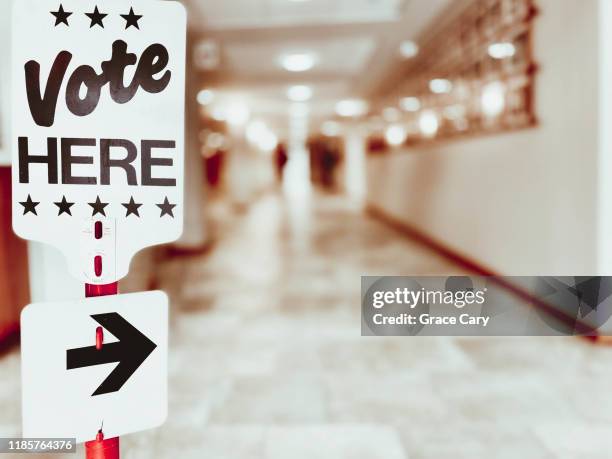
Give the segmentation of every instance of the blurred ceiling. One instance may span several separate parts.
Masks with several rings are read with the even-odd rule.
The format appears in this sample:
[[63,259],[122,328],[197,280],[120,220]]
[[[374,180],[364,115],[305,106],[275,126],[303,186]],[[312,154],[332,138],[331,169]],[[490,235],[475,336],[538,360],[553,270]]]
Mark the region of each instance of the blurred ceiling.
[[215,30],[233,28],[266,28],[284,26],[293,26],[350,23],[363,23],[396,20],[399,15],[401,5],[404,0],[227,0],[223,1],[201,0],[195,0],[195,5],[204,20],[204,27]]
[[[400,42],[416,39],[453,0],[183,0],[189,11],[190,29],[197,42],[204,43],[205,54],[209,55],[208,69],[202,72],[202,88],[214,89],[216,93],[238,97],[248,102],[252,113],[280,119],[287,118],[288,105],[287,88],[298,83],[312,88],[312,99],[309,103],[310,113],[316,122],[334,115],[335,102],[344,98],[361,97],[373,97],[402,60],[399,50]],[[316,57],[316,62],[312,69],[302,72],[289,72],[280,65],[280,57],[292,53],[308,53]]]

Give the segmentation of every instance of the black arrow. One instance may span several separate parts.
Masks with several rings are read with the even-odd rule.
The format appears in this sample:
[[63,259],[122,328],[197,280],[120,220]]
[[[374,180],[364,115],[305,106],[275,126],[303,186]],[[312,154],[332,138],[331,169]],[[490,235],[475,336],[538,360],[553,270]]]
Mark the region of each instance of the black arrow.
[[90,316],[116,337],[119,341],[106,344],[99,350],[94,346],[71,349],[66,351],[67,363],[67,370],[117,362],[120,362],[95,391],[92,396],[110,393],[118,391],[154,350],[158,346],[116,312]]

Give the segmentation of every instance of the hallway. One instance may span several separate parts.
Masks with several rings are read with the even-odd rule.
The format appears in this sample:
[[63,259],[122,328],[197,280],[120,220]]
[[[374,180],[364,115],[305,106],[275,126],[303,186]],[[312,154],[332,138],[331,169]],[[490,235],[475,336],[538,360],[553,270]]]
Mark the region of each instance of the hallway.
[[[360,274],[412,274],[435,275],[462,274],[459,269],[363,214],[343,198],[315,195],[306,203],[268,193],[242,214],[219,201],[210,207],[219,238],[207,254],[172,258],[160,265],[161,288],[171,295],[170,401],[168,421],[157,430],[121,437],[124,458],[295,459],[380,459],[591,458],[602,458],[601,452],[609,448],[612,408],[608,397],[612,348],[593,346],[576,338],[457,338],[433,337],[365,338],[360,336],[359,287]],[[19,435],[19,359],[17,350],[0,361],[0,436]]]
[[599,458],[609,445],[612,410],[607,398],[612,349],[594,346],[575,338],[366,338],[360,337],[359,278],[362,274],[445,275],[462,273],[458,268],[375,221],[364,217],[341,197],[315,196],[308,203],[266,194],[244,214],[236,214],[219,202],[212,207],[217,233],[222,235],[208,254],[187,259],[175,259],[162,265],[162,288],[170,293],[173,309],[171,332],[169,419],[159,431],[125,437],[125,458],[172,457],[180,449],[180,458],[248,459],[393,459],[530,458]]

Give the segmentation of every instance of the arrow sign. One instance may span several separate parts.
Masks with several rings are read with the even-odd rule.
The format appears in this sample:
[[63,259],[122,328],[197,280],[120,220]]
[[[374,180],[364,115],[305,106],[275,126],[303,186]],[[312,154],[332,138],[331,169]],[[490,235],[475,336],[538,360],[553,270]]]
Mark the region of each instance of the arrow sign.
[[118,391],[154,350],[158,346],[117,313],[91,315],[92,318],[119,339],[119,341],[103,345],[100,351],[93,346],[71,349],[66,352],[68,370],[110,363],[119,362],[117,366],[94,392],[92,396],[100,395]]
[[[153,291],[74,300],[31,304],[24,309],[21,315],[22,388],[23,436],[40,438],[77,438],[78,442],[93,440],[104,419],[104,433],[108,438],[157,427],[163,423],[167,414],[168,297],[162,292]],[[105,341],[98,351],[94,346],[98,324],[104,328]]]

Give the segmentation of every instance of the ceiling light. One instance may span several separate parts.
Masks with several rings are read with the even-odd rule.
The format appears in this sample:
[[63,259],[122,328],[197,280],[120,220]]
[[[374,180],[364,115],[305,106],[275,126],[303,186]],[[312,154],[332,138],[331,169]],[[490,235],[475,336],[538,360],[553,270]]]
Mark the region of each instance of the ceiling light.
[[449,80],[445,79],[441,79],[432,79],[429,83],[429,87],[432,92],[437,94],[441,94],[450,93],[452,89],[452,84]]
[[367,113],[369,107],[367,102],[363,100],[359,99],[349,99],[340,101],[336,105],[336,111],[338,115],[345,117],[356,117],[364,115]]
[[390,126],[386,129],[385,135],[385,139],[389,145],[398,146],[404,143],[407,137],[407,131],[403,126],[395,124]]
[[501,42],[497,43],[494,43],[488,46],[488,53],[492,58],[497,59],[502,59],[514,56],[516,49],[513,43],[507,42]]
[[292,72],[302,72],[307,71],[313,68],[317,60],[316,54],[310,53],[295,53],[293,54],[289,54],[282,56],[279,60],[281,66],[286,70]]
[[214,97],[214,93],[212,90],[206,89],[202,89],[204,90],[199,91],[197,95],[197,100],[199,104],[204,106],[209,104],[213,101]]
[[321,129],[322,134],[326,136],[331,137],[337,136],[340,134],[341,128],[340,124],[334,121],[327,121],[322,124]]
[[505,108],[505,86],[499,81],[487,84],[483,89],[481,96],[481,108],[486,117],[495,117],[501,114]]
[[304,85],[296,85],[290,87],[287,91],[287,96],[291,101],[298,102],[303,102],[307,101],[311,98],[313,93],[312,89],[308,86]]
[[435,136],[438,130],[439,124],[438,118],[435,112],[431,110],[427,110],[422,112],[419,118],[418,122],[419,128],[422,134],[427,137],[431,137]]
[[410,112],[414,112],[418,111],[421,107],[421,105],[420,100],[416,97],[405,97],[401,99],[400,100],[400,107],[405,111]]
[[419,48],[417,44],[409,39],[405,41],[401,42],[399,51],[401,56],[406,59],[412,58],[416,56],[419,52]]

